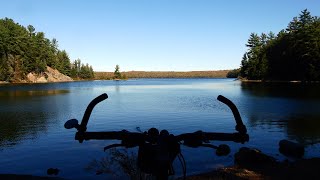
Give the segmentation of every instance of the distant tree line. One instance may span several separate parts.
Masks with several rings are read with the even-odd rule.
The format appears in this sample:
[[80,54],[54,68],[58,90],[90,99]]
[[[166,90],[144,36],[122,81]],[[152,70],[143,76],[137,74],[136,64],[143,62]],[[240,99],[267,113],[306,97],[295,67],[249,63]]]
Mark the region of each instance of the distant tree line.
[[56,39],[48,40],[43,32],[36,32],[34,27],[31,24],[26,27],[14,22],[13,19],[5,18],[0,20],[0,81],[14,81],[25,78],[28,73],[32,72],[40,74],[46,71],[46,66],[49,66],[58,70],[62,73],[73,78],[93,78],[94,76],[92,66],[81,64],[81,59],[75,60],[72,64],[66,50],[58,50],[58,42]]
[[91,66],[87,63],[86,65],[82,64],[80,59],[76,59],[71,65],[70,74],[71,77],[81,79],[90,79],[94,78],[94,72],[92,66]]
[[302,11],[298,17],[294,17],[292,21],[288,24],[287,28],[282,30],[276,35],[272,32],[267,34],[263,33],[259,35],[255,33],[251,33],[247,43],[248,51],[244,54],[241,62],[240,75],[241,76],[250,80],[283,80],[320,81],[320,18],[316,16],[311,16],[310,12],[307,9]]
[[[217,71],[193,71],[185,72],[165,71],[131,71],[121,72],[121,76],[128,78],[224,78],[226,77],[229,70],[219,70]],[[115,73],[113,72],[95,72],[95,79],[102,79],[100,80],[107,79],[115,79]]]

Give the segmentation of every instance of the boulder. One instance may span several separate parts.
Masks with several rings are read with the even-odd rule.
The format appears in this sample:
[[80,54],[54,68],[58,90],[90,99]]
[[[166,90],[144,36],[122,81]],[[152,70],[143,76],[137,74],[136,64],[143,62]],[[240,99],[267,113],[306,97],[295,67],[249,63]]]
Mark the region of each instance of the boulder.
[[36,82],[37,78],[33,73],[28,73],[27,76],[28,81],[31,82]]
[[304,154],[304,146],[301,144],[286,140],[281,140],[279,143],[279,152],[286,156],[294,157],[297,158],[301,158]]
[[256,170],[264,168],[272,167],[277,164],[277,163],[276,159],[263,153],[259,150],[255,149],[251,149],[246,147],[241,147],[237,153],[235,153],[235,158],[234,160],[236,165],[240,166],[240,167],[249,169]]
[[48,82],[46,78],[42,76],[41,75],[38,79],[37,77],[36,83],[47,83]]
[[66,82],[73,81],[73,79],[68,76],[65,75],[59,72],[59,71],[48,66],[47,65],[46,72],[42,73],[43,74],[38,75],[34,73],[29,73],[27,76],[27,82],[38,83],[56,82]]

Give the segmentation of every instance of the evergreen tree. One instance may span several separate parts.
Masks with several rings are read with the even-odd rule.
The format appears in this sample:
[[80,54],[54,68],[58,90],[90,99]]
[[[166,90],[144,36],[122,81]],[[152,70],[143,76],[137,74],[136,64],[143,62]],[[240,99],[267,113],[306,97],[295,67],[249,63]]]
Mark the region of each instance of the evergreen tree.
[[120,69],[119,65],[116,65],[114,73],[114,79],[121,79],[122,75],[121,77]]
[[271,32],[267,35],[262,33],[260,37],[255,33],[251,33],[247,44],[248,50],[245,54],[241,62],[241,66],[240,75],[248,79],[260,79],[283,80],[300,80],[305,81],[316,80],[320,80],[320,22],[318,17],[312,17],[308,10],[303,10],[298,17],[294,17],[285,30],[281,30],[276,36]]
[[[46,71],[46,66],[58,69],[61,73],[78,77],[80,77],[80,60],[76,61],[76,69],[71,68],[75,65],[70,63],[69,57],[66,51],[58,49],[58,42],[54,37],[51,41],[45,37],[44,32],[36,32],[36,29],[31,25],[24,27],[13,21],[12,19],[6,18],[0,20],[0,81],[14,81],[24,79],[28,73],[32,72],[40,74]],[[93,78],[93,69],[85,66],[91,74],[82,77],[86,77]]]

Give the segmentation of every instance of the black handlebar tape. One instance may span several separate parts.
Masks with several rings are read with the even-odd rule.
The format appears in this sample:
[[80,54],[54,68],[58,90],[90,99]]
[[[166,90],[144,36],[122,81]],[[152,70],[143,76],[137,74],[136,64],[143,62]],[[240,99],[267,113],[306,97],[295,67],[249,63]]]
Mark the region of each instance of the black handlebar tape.
[[237,125],[236,126],[236,130],[241,133],[245,134],[247,131],[246,126],[244,125],[239,112],[235,104],[231,101],[225,97],[221,95],[220,94],[217,98],[219,101],[227,105],[231,110],[233,114]]
[[108,98],[108,95],[105,93],[104,93],[100,95],[91,101],[87,107],[83,117],[80,125],[78,129],[79,131],[84,132],[86,131],[87,127],[86,127],[88,122],[93,109],[97,104],[104,100]]

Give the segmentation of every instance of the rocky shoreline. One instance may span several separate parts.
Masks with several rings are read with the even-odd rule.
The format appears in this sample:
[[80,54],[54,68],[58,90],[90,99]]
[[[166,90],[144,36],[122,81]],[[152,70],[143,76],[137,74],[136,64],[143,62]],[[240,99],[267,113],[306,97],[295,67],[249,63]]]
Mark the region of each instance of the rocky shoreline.
[[185,179],[191,180],[206,179],[234,179],[238,180],[249,179],[320,179],[319,163],[320,165],[320,158],[302,159],[301,157],[293,162],[289,162],[288,160],[281,162],[272,157],[267,155],[256,149],[252,149],[243,147],[234,155],[234,165],[230,167],[226,167],[215,170],[211,172],[204,173],[196,175],[189,176]]
[[36,83],[40,83],[57,82],[69,82],[74,80],[68,76],[65,75],[59,72],[59,71],[48,66],[47,65],[46,72],[42,73],[43,74],[38,75],[34,73],[29,73],[27,76],[27,82]]
[[[258,179],[320,179],[319,163],[320,165],[320,158],[304,159],[300,158],[292,162],[288,161],[279,162],[274,158],[263,153],[259,150],[245,147],[242,147],[234,156],[234,165],[230,167],[225,167],[214,170],[213,171],[195,175],[191,175],[186,177],[187,180],[200,180],[204,179],[208,180],[217,179],[221,180],[230,179],[235,180]],[[41,177],[29,175],[7,174],[0,174],[0,179],[23,179],[44,180],[65,179],[58,176],[45,176]],[[176,178],[179,180],[183,180],[182,176],[181,178]]]
[[59,72],[59,71],[48,66],[46,67],[46,71],[40,74],[37,74],[33,72],[28,73],[26,77],[23,79],[17,79],[12,82],[2,81],[0,81],[0,84],[19,83],[44,83],[63,82],[70,82],[74,81],[72,78]]

